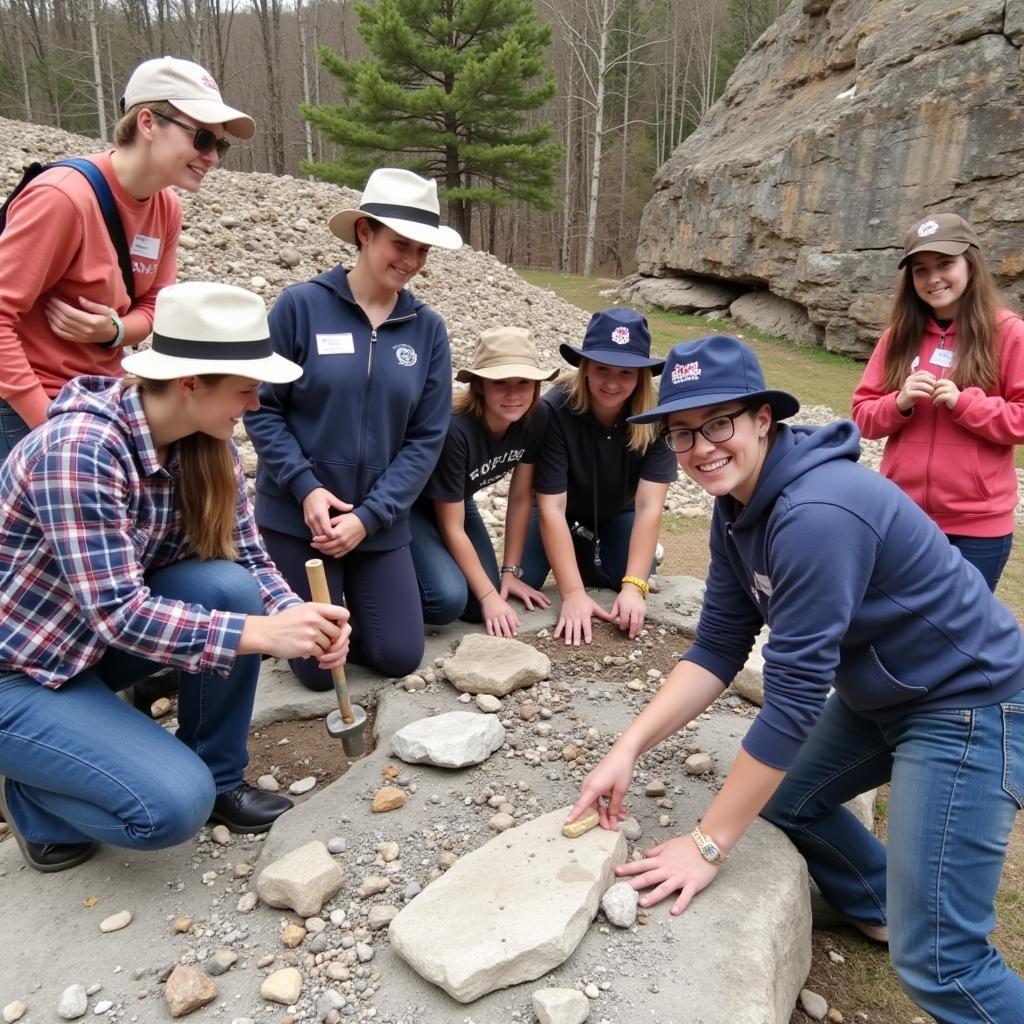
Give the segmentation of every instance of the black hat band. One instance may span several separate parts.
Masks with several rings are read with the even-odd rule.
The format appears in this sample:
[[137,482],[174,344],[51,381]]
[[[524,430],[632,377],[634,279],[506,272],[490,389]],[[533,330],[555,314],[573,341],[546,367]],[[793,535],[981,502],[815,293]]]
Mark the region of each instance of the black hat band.
[[357,212],[371,215],[376,217],[402,220],[438,228],[440,224],[439,214],[413,207],[392,204],[374,203],[367,203],[360,206]]
[[274,354],[269,337],[262,339],[238,342],[212,341],[200,341],[176,338],[153,333],[152,350],[160,354],[183,359],[216,360],[248,360],[268,358]]

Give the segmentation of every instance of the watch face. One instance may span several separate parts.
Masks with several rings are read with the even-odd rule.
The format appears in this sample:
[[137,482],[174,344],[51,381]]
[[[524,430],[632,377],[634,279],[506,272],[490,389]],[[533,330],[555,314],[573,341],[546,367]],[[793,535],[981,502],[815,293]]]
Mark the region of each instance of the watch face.
[[720,858],[721,853],[718,847],[713,842],[707,841],[704,852],[706,859],[712,862]]

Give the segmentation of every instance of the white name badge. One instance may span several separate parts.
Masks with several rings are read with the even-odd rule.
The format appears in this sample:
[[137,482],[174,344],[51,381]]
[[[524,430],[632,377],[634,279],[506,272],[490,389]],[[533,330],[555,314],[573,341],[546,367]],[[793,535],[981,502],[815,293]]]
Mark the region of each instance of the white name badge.
[[332,334],[318,334],[316,336],[317,351],[321,355],[348,354],[354,354],[354,342],[352,333]]
[[153,260],[158,260],[161,247],[161,240],[156,237],[141,235],[136,235],[132,243],[130,251],[131,255]]
[[947,368],[953,364],[954,350],[942,347],[936,347],[930,359],[931,364]]

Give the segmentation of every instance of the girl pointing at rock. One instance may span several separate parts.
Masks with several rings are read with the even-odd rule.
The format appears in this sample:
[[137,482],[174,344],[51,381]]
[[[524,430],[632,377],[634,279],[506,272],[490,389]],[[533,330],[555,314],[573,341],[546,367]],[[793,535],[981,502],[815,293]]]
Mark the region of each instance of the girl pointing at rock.
[[[716,499],[711,530],[711,560],[696,640],[653,699],[586,779],[569,821],[596,805],[603,827],[617,829],[637,758],[708,708],[743,666],[761,625],[771,628],[763,653],[765,700],[726,779],[691,833],[662,843],[615,871],[648,892],[640,901],[646,907],[674,895],[672,913],[681,913],[696,894],[713,882],[734,847],[759,813],[785,831],[799,849],[825,899],[866,935],[889,945],[893,966],[910,997],[941,1024],[975,1021],[1024,1024],[1024,984],[990,944],[996,890],[1016,813],[1024,806],[1024,639],[1012,615],[907,495],[884,477],[858,466],[859,434],[849,421],[811,430],[781,423],[800,408],[791,394],[766,389],[755,355],[737,339],[719,336],[677,346],[669,353],[657,408],[641,418],[662,421],[662,438],[686,473]],[[891,781],[886,848],[843,805],[846,800]]]

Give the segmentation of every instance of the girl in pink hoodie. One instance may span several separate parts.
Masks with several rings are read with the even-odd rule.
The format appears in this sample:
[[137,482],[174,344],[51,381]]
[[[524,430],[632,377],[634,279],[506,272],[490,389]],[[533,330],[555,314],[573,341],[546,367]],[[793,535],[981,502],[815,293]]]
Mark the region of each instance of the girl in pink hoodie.
[[1024,321],[1002,306],[973,227],[958,214],[930,214],[907,232],[892,314],[853,396],[853,418],[866,439],[888,438],[880,471],[899,485],[937,524],[968,561],[977,566],[993,591],[1010,554],[1018,492],[1013,446],[1024,441]]

